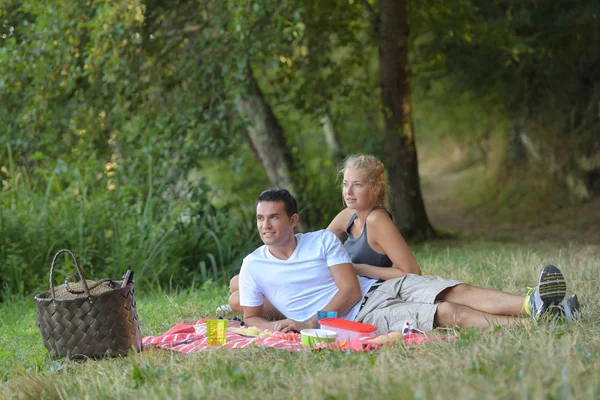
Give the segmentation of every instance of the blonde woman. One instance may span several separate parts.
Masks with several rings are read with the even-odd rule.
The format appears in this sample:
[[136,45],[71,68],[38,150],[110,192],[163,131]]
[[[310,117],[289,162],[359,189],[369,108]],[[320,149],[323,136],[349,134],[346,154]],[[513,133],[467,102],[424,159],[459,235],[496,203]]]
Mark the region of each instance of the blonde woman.
[[[385,180],[384,165],[373,156],[350,156],[345,162],[341,171],[343,175],[342,190],[343,199],[347,207],[336,216],[327,228],[334,233],[343,242],[353,261],[357,274],[382,280],[387,280],[401,277],[407,274],[421,275],[421,271],[409,247],[392,220],[391,215],[385,208],[386,187]],[[397,268],[391,268],[393,264]]]

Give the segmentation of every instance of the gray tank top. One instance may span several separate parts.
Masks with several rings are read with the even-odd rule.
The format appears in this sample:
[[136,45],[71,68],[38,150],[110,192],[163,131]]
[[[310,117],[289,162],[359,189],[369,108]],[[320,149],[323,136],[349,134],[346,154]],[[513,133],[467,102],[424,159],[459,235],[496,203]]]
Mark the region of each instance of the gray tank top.
[[[382,267],[392,267],[393,264],[387,255],[379,253],[374,250],[369,246],[367,238],[367,225],[365,220],[365,222],[362,233],[357,239],[353,237],[350,232],[350,228],[357,216],[355,213],[351,218],[346,228],[347,240],[344,242],[344,246],[349,254],[353,263],[367,264]],[[378,209],[383,209],[391,215],[384,207],[376,207],[371,211]]]

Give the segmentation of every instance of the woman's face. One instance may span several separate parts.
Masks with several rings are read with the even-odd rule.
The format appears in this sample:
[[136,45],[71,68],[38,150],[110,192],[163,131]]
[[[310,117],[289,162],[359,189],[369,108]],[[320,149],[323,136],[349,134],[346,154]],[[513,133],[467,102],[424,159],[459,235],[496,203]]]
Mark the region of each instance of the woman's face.
[[374,200],[375,198],[373,189],[369,183],[366,175],[363,171],[348,169],[344,172],[344,176],[342,186],[344,200],[348,208],[360,210],[363,209],[371,209],[374,205]]

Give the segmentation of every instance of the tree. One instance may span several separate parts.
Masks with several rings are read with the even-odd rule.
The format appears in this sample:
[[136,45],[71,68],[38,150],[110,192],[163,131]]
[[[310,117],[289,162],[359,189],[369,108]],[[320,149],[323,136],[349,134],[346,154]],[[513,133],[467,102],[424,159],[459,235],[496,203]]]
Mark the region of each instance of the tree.
[[238,97],[236,104],[238,110],[243,119],[247,121],[247,135],[245,135],[254,154],[263,167],[272,185],[288,189],[297,199],[301,193],[292,173],[295,169],[294,161],[287,145],[283,130],[272,109],[266,101],[253,73],[251,66],[248,63],[247,93],[243,96]]
[[380,12],[378,16],[366,0],[363,2],[371,14],[375,28],[378,32],[379,48],[379,74],[384,122],[385,155],[384,159],[387,169],[391,195],[390,203],[392,214],[396,216],[398,226],[404,236],[409,238],[424,239],[435,237],[436,233],[430,223],[426,213],[422,197],[418,172],[418,164],[414,133],[410,95],[410,75],[408,59],[409,39],[406,4],[405,0],[380,0]]

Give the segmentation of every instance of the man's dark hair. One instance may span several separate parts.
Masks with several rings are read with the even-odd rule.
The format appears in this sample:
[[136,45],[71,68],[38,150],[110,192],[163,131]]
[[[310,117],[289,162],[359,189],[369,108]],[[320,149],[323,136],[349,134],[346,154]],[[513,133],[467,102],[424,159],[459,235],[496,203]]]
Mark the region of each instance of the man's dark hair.
[[289,217],[297,213],[297,202],[295,198],[290,194],[288,190],[280,188],[271,188],[264,191],[258,195],[256,201],[256,206],[260,202],[280,202],[278,201],[284,202],[285,210]]

